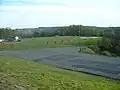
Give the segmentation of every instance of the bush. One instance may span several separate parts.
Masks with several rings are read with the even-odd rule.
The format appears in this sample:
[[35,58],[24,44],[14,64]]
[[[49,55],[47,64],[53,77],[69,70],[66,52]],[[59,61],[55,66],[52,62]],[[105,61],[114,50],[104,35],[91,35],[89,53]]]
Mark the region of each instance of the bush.
[[89,48],[87,47],[81,47],[80,49],[79,47],[79,52],[90,54],[95,54],[95,52]]
[[116,57],[118,56],[114,53],[112,53],[110,54],[114,57]]
[[23,40],[19,39],[18,42],[21,42]]
[[108,38],[104,38],[103,36],[102,41],[102,42],[100,46],[101,46],[105,47],[102,49],[106,49],[108,50],[112,47],[110,47],[111,45],[111,40]]
[[111,53],[107,51],[104,51],[100,54],[107,56],[112,56]]
[[97,46],[93,45],[89,45],[88,48],[92,49],[94,52],[100,54],[101,52],[100,48]]

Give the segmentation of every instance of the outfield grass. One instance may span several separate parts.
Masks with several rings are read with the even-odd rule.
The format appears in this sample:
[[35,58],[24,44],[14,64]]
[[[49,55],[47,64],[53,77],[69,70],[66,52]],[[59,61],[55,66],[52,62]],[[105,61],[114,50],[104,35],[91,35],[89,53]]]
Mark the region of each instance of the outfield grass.
[[11,90],[120,90],[120,82],[109,80],[101,77],[89,75],[81,73],[64,70],[49,66],[40,64],[35,62],[25,60],[17,58],[12,57],[10,56],[0,55],[0,89],[6,88],[4,89],[6,90],[11,88]]
[[[100,39],[98,38],[90,38],[88,39],[84,38],[80,38],[76,36],[63,36],[59,37],[61,36],[57,36],[55,37],[44,37],[36,38],[22,39],[24,40],[20,43],[16,44],[14,44],[0,45],[0,50],[12,50],[27,49],[31,49],[46,48],[51,48],[62,47],[66,47],[75,46],[77,44],[82,44],[80,45],[89,44],[95,44],[98,42],[96,41]],[[56,44],[55,42],[56,40]]]

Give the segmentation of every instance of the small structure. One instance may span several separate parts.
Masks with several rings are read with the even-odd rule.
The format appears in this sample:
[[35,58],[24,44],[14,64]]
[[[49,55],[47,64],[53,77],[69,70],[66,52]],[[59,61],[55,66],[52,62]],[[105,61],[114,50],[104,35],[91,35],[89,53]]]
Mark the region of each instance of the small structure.
[[4,40],[5,39],[0,39],[0,42],[3,42]]
[[15,36],[15,40],[18,41],[19,39],[19,37],[17,36]]
[[17,36],[12,36],[14,37],[10,37],[6,39],[11,42],[15,42],[19,40],[19,37]]

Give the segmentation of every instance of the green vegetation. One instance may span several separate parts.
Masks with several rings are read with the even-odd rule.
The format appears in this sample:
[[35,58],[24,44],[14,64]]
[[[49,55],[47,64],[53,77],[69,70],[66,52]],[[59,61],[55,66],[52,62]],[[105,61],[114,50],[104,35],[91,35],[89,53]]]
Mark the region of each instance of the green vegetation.
[[120,36],[120,29],[118,28],[116,28],[113,32],[113,28],[112,30],[108,30],[107,32],[107,29],[104,33],[104,37],[102,37],[102,38],[97,45],[98,46],[94,45],[89,46],[89,48],[90,48],[96,53],[104,55],[109,56],[119,57],[120,55],[120,38],[119,40]]
[[0,50],[16,50],[21,49],[19,50],[24,49],[32,49],[45,48],[49,48],[64,47],[68,47],[78,45],[90,45],[88,44],[96,45],[98,40],[100,40],[100,38],[95,38],[91,39],[93,38],[83,39],[81,36],[81,38],[77,36],[57,36],[55,37],[45,37],[35,38],[23,39],[20,43],[16,44],[10,44],[4,45],[0,44]]
[[5,39],[11,36],[14,36],[15,34],[15,30],[13,30],[9,28],[0,28],[0,39]]
[[[33,38],[34,41],[30,41],[33,39],[24,40],[21,44],[13,45],[0,45],[0,50],[9,49],[31,49],[40,48],[57,47],[61,47],[77,45],[83,45],[83,46],[87,45],[89,47],[96,53],[109,56],[120,56],[120,39],[119,41],[120,35],[120,27],[98,27],[92,26],[74,25],[69,25],[71,26],[53,27],[44,27],[34,28],[16,29],[4,28],[0,28],[0,39],[5,39],[11,36],[19,36],[21,38]],[[77,38],[71,38],[68,40],[67,41],[65,37],[61,38],[55,38],[51,36],[71,36],[78,37],[76,36],[93,37],[103,37],[102,42],[94,39],[85,40],[81,40],[80,38],[79,42]],[[49,37],[47,38],[35,39],[32,37]],[[56,41],[53,40],[57,39],[56,40]],[[94,46],[91,46],[92,45]]]
[[95,54],[95,52],[91,49],[87,47],[80,47],[80,49],[78,51],[82,53],[93,54]]
[[[117,29],[113,31],[114,30],[106,31],[106,32],[102,40],[102,42],[99,47],[100,47],[100,49],[103,53],[105,51],[110,52],[110,54],[108,53],[106,54],[110,55],[111,54],[113,56],[120,56],[120,29],[119,28]],[[109,34],[108,35],[108,33],[109,33]]]
[[109,80],[102,77],[95,76],[83,74],[83,73],[74,72],[60,69],[58,69],[54,67],[49,66],[40,64],[35,62],[25,60],[17,58],[12,57],[10,56],[0,55],[0,89],[11,90],[120,90],[120,82],[116,81]]
[[38,37],[47,37],[59,35],[60,36],[80,36],[78,35],[85,36],[95,36],[100,37],[98,36],[103,36],[103,33],[106,28],[107,30],[110,28],[106,27],[107,28],[103,27],[97,27],[91,26],[75,25],[71,25],[69,26],[53,27],[47,27],[31,28],[18,29],[4,28],[0,28],[0,39],[2,38],[4,39],[10,36],[16,36],[16,35],[23,38],[27,38]]

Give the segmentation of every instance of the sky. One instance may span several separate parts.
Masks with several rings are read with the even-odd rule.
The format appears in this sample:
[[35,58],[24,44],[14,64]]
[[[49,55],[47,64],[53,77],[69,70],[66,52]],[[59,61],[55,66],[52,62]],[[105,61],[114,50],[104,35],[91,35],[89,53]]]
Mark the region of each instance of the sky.
[[0,28],[10,27],[11,28],[30,28],[41,27],[58,26],[75,25],[80,25],[98,26],[103,27],[116,26],[120,26],[120,0],[0,0]]

